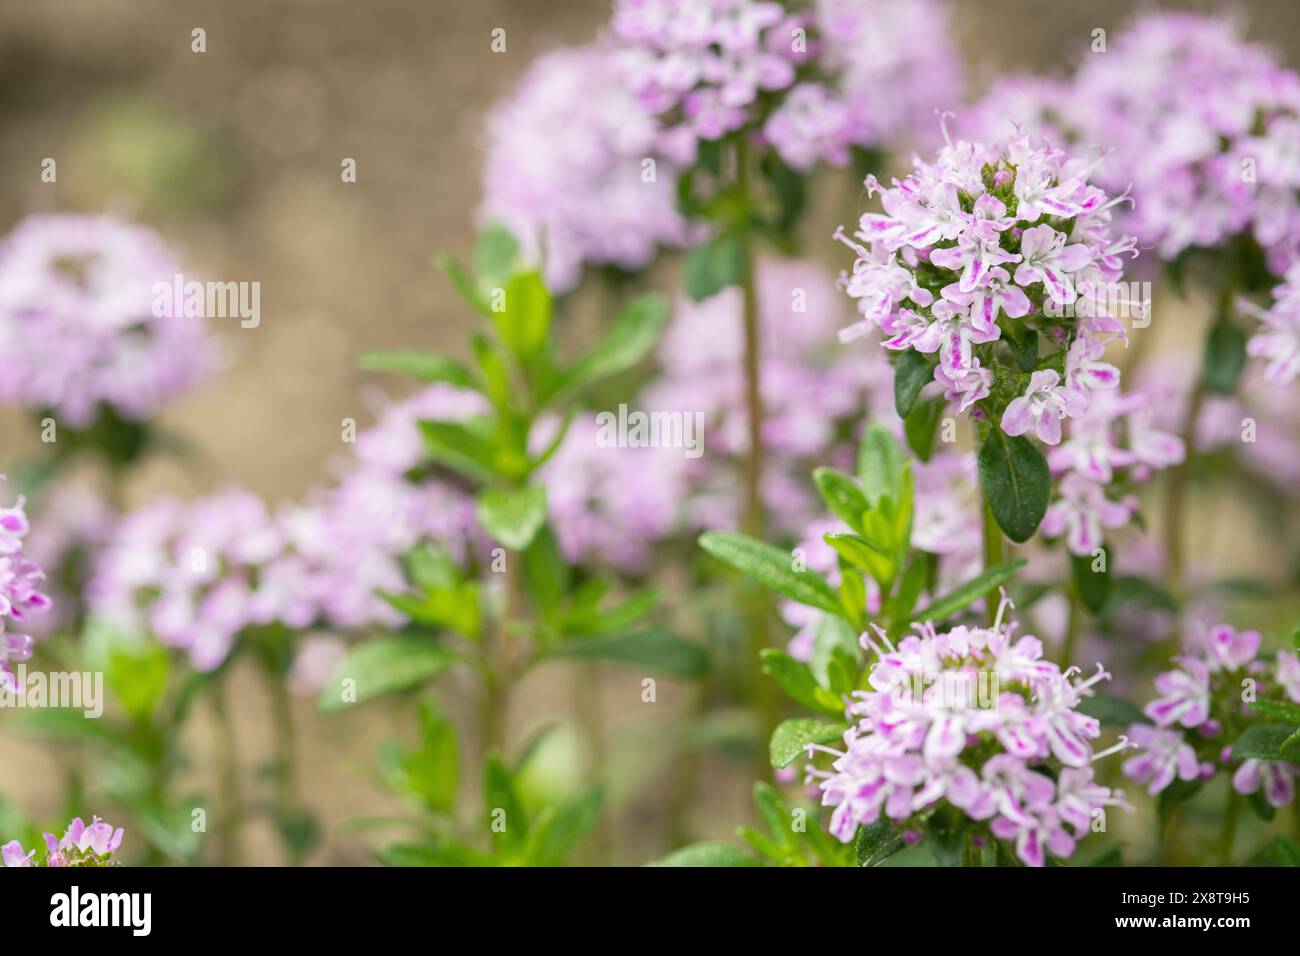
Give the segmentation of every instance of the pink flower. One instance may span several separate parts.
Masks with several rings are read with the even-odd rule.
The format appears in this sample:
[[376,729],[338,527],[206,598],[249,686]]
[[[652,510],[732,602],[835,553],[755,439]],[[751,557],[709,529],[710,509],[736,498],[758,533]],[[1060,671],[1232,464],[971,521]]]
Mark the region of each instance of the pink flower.
[[972,358],[970,366],[950,368],[941,364],[935,368],[935,379],[945,390],[945,398],[950,401],[958,401],[958,411],[964,412],[972,405],[989,395],[992,382],[992,376],[988,369],[981,368],[979,358]]
[[1181,734],[1175,730],[1161,729],[1145,724],[1130,725],[1128,737],[1141,748],[1140,752],[1123,763],[1123,773],[1138,783],[1148,783],[1148,793],[1153,796],[1157,795],[1177,779],[1188,781],[1196,779],[1200,774],[1200,767],[1194,749],[1185,743]]
[[1021,238],[1021,260],[1014,273],[1015,283],[1024,286],[1041,283],[1053,301],[1060,305],[1067,305],[1074,302],[1077,296],[1071,274],[1084,268],[1092,261],[1092,255],[1087,246],[1081,243],[1066,245],[1067,236],[1045,224],[1026,229]]
[[1294,778],[1300,770],[1296,765],[1285,761],[1252,759],[1245,760],[1232,777],[1232,788],[1240,794],[1247,795],[1262,790],[1268,803],[1275,808],[1281,808],[1290,804],[1294,796]]
[[1001,422],[1002,430],[1013,436],[1022,435],[1032,427],[1040,439],[1050,445],[1059,444],[1062,434],[1061,421],[1067,417],[1077,417],[1086,409],[1086,397],[1077,390],[1061,386],[1059,374],[1050,368],[1034,372],[1024,395],[1012,400],[1005,409]]
[[1178,660],[1179,668],[1159,674],[1154,682],[1157,691],[1161,696],[1147,705],[1143,712],[1161,728],[1177,723],[1189,728],[1196,728],[1208,720],[1210,703],[1209,668],[1200,658],[1184,657]]
[[1050,538],[1065,534],[1070,553],[1081,556],[1088,556],[1103,545],[1104,528],[1118,528],[1126,524],[1136,509],[1136,502],[1132,499],[1116,502],[1107,498],[1103,486],[1079,473],[1069,473],[1059,484],[1060,498],[1049,507],[1040,526],[1040,532]]
[[1236,670],[1242,668],[1254,660],[1261,644],[1261,635],[1255,631],[1238,632],[1225,624],[1212,628],[1205,641],[1209,653],[1208,662],[1214,669]]
[[1264,326],[1246,344],[1249,355],[1267,360],[1265,378],[1276,386],[1286,386],[1300,376],[1300,261],[1288,268],[1285,283],[1273,290],[1274,302],[1268,310],[1262,310],[1250,302],[1241,302],[1242,307],[1260,319]]
[[0,850],[5,867],[31,867],[35,851],[26,851],[19,841],[14,840],[5,844]]

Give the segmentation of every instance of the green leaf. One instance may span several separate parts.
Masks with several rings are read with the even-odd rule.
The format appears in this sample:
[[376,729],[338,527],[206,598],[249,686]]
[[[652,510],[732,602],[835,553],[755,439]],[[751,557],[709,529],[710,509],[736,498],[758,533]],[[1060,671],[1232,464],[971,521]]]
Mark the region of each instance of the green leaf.
[[363,370],[398,374],[426,382],[441,382],[464,388],[477,390],[479,386],[472,370],[459,361],[437,353],[414,350],[398,350],[394,351],[373,351],[362,354],[359,365]]
[[[513,776],[497,754],[493,754],[488,757],[485,768],[484,789],[485,825],[489,831],[494,850],[500,853],[509,854],[525,846],[529,831],[529,822]],[[503,817],[499,811],[504,811]]]
[[804,208],[806,200],[806,176],[791,168],[782,161],[775,151],[765,150],[760,161],[760,171],[771,186],[778,201],[779,210],[775,225],[779,233],[788,234],[799,218]]
[[785,652],[769,648],[763,650],[760,655],[763,670],[776,681],[792,699],[810,709],[836,717],[843,717],[844,703],[837,696],[818,685],[808,665],[795,659]]
[[922,402],[914,406],[904,420],[904,430],[908,445],[921,461],[928,462],[933,452],[934,440],[938,425],[942,418],[947,404],[939,398]]
[[487,533],[496,541],[510,550],[519,551],[526,549],[543,526],[546,515],[546,488],[539,485],[513,489],[488,488],[480,492],[476,501],[476,514]]
[[1017,365],[1022,372],[1031,372],[1036,369],[1039,356],[1039,333],[1019,322],[1008,322],[1003,327],[1006,332],[1004,339],[1010,350]]
[[496,445],[491,436],[484,431],[484,422],[456,422],[420,421],[420,427],[426,451],[434,461],[476,480],[485,482],[493,480],[497,475],[503,462]]
[[146,722],[154,711],[166,688],[169,670],[169,662],[166,650],[160,646],[149,644],[136,647],[119,646],[111,650],[106,678],[109,687],[121,703],[128,716],[137,721]]
[[784,769],[805,753],[807,744],[827,744],[841,740],[849,725],[845,722],[834,722],[816,718],[803,717],[784,720],[776,728],[771,737],[769,749],[772,766],[776,769]]
[[495,325],[502,341],[523,365],[527,366],[535,359],[546,341],[550,327],[553,308],[552,297],[539,273],[532,271],[513,276],[505,287],[504,309],[493,313]]
[[650,865],[658,867],[704,867],[715,868],[752,867],[762,865],[754,857],[737,847],[720,841],[705,841],[683,847]]
[[484,385],[483,391],[496,409],[508,409],[511,404],[511,381],[505,358],[500,347],[487,336],[480,333],[474,333],[471,337],[471,343],[476,363],[481,373]]
[[792,557],[788,552],[740,534],[725,532],[707,532],[699,537],[700,546],[708,553],[766,587],[794,600],[836,614],[843,614],[836,593],[824,578],[808,570],[794,571]]
[[1300,728],[1297,728],[1290,736],[1283,741],[1280,747],[1280,751],[1284,759],[1294,762],[1300,762]]
[[572,575],[569,565],[561,553],[555,538],[549,527],[544,524],[524,553],[524,573],[528,591],[545,621],[551,620],[558,610],[562,599],[569,589]]
[[917,398],[924,386],[933,380],[934,368],[923,354],[910,349],[901,354],[895,366],[894,392],[895,408],[900,418],[906,419],[910,413]]
[[859,449],[858,476],[867,499],[872,508],[878,507],[880,500],[887,496],[897,502],[901,496],[904,457],[902,449],[887,428],[879,423],[874,423],[866,429]]
[[1246,357],[1247,335],[1228,317],[1222,314],[1212,327],[1206,340],[1204,359],[1203,379],[1206,387],[1212,392],[1225,394],[1233,391],[1245,365]]
[[574,363],[565,376],[564,385],[565,390],[575,390],[591,382],[623,372],[633,367],[652,350],[662,331],[668,314],[667,304],[662,296],[653,294],[640,297],[625,307],[600,341]]
[[587,640],[573,640],[560,645],[554,652],[561,656],[616,661],[621,663],[642,665],[678,676],[696,679],[707,675],[711,668],[710,658],[705,646],[658,628],[652,628],[641,632]]
[[901,832],[890,822],[882,819],[858,829],[854,843],[855,862],[858,867],[869,867],[876,866],[903,848],[904,844]]
[[692,249],[687,253],[684,268],[684,278],[687,295],[694,301],[701,301],[716,294],[726,287],[739,284],[744,277],[746,266],[746,256],[743,241],[734,233],[726,232]]
[[1109,554],[1105,553],[1103,560],[1104,571],[1093,571],[1093,564],[1096,559],[1093,555],[1071,555],[1071,566],[1073,583],[1077,594],[1084,607],[1094,614],[1100,613],[1106,605],[1110,591],[1111,576],[1109,570]]
[[813,478],[822,497],[830,511],[857,533],[862,534],[862,516],[870,508],[866,498],[856,480],[831,468],[819,467],[813,473]]
[[476,240],[474,255],[474,267],[481,290],[504,288],[517,269],[519,262],[519,249],[517,241],[506,227],[499,223],[490,223],[480,232]]
[[998,524],[1011,540],[1020,543],[1027,541],[1039,526],[1047,508],[1051,491],[1050,471],[1044,455],[1034,444],[1022,436],[1009,436],[995,425],[978,453],[978,469],[982,491]]
[[383,865],[393,867],[480,867],[496,865],[496,861],[489,855],[467,846],[448,841],[440,841],[429,844],[417,844],[407,843],[387,845],[376,850],[376,856]]
[[929,574],[929,560],[923,555],[918,555],[911,563],[904,574],[898,587],[886,603],[885,615],[893,630],[905,625],[909,622],[917,600],[928,584]]
[[1079,712],[1098,720],[1103,724],[1124,727],[1134,724],[1150,724],[1151,720],[1142,711],[1138,706],[1123,698],[1105,695],[1097,695],[1082,699],[1077,708]]
[[1265,700],[1256,700],[1250,704],[1250,709],[1256,714],[1279,721],[1284,721],[1293,725],[1300,725],[1300,706],[1285,700]]
[[459,654],[425,640],[398,637],[391,637],[366,641],[351,648],[337,667],[333,678],[319,695],[318,706],[325,713],[337,712],[350,703],[358,703],[425,683],[460,659]]
[[841,618],[830,615],[821,615],[814,634],[812,653],[808,662],[810,669],[818,683],[838,694],[847,693],[855,688],[851,686],[842,689],[835,685],[831,671],[836,660],[850,672],[850,683],[856,683],[856,677],[861,665],[863,654],[858,638],[860,631]]
[[416,797],[430,809],[437,813],[450,814],[454,807],[459,778],[459,757],[454,729],[431,700],[421,700],[420,713],[421,743],[419,748],[404,755],[399,764],[404,790]]
[[1232,760],[1252,759],[1275,760],[1283,759],[1282,746],[1294,732],[1295,728],[1287,725],[1273,724],[1254,724],[1247,727],[1232,745]]
[[[882,547],[862,536],[846,533],[831,532],[822,536],[825,542],[854,567],[867,571],[883,587],[887,587],[897,573],[897,565],[893,556],[894,546],[892,542],[888,542]],[[871,517],[879,517],[872,512]]]
[[604,794],[603,788],[597,785],[544,810],[533,827],[526,856],[530,866],[559,866],[564,864],[570,853],[592,829],[598,821]]
[[427,587],[423,594],[394,594],[381,590],[375,593],[415,623],[436,629],[446,629],[475,640],[481,636],[481,616],[478,584],[474,581],[462,581],[447,587]]
[[944,595],[922,610],[912,615],[912,620],[939,622],[948,618],[967,607],[1013,577],[1017,571],[1028,562],[1024,558],[997,565]]
[[1250,865],[1268,865],[1284,867],[1300,867],[1300,843],[1285,836],[1276,836],[1272,842],[1251,861]]

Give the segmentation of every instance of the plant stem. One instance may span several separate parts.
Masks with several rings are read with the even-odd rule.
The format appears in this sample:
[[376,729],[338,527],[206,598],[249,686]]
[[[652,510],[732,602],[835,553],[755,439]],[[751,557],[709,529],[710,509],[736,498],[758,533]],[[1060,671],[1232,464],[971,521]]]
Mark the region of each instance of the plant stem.
[[211,703],[216,722],[217,739],[216,744],[220,795],[219,844],[220,862],[222,866],[241,866],[242,852],[240,832],[242,825],[242,801],[238,755],[234,726],[224,699],[224,682],[219,681],[212,689]]
[[[761,339],[753,244],[746,228],[742,227],[739,233],[743,254],[743,266],[741,278],[744,351],[743,357],[744,395],[748,429],[748,447],[744,467],[744,482],[742,532],[761,541],[764,531],[762,481],[764,462],[763,432],[764,412],[761,383]],[[759,766],[763,779],[770,775],[771,769],[767,757],[767,742],[776,725],[777,703],[771,686],[762,671],[759,653],[768,646],[768,602],[764,594],[747,585],[749,589],[744,603],[746,628],[749,639],[749,660],[760,733]],[[749,197],[748,148],[742,136],[737,140],[735,154],[735,173],[738,190],[747,208]]]
[[[578,666],[578,682],[575,706],[578,719],[588,744],[590,761],[589,783],[595,784],[601,776],[606,760],[604,724],[599,663],[587,662]],[[588,845],[594,865],[607,865],[610,851],[610,838],[607,814],[601,813],[594,827]]]
[[1072,583],[1066,588],[1069,602],[1067,628],[1062,648],[1060,664],[1063,670],[1071,666],[1076,641],[1082,621],[1082,606],[1076,589]]
[[1231,786],[1229,781],[1228,799],[1225,809],[1220,833],[1219,846],[1219,863],[1223,866],[1231,865],[1232,854],[1241,802],[1241,796]]
[[1176,597],[1181,600],[1185,592],[1186,534],[1185,517],[1188,480],[1196,451],[1195,446],[1196,430],[1206,393],[1204,382],[1199,376],[1190,397],[1181,431],[1185,449],[1185,458],[1170,471],[1165,504],[1164,529],[1166,544],[1166,563],[1167,585]]
[[522,562],[522,556],[508,551],[506,557],[503,605],[492,646],[486,649],[488,665],[484,680],[483,713],[483,735],[486,748],[503,754],[506,741],[506,722],[509,700],[509,691],[513,678],[514,653],[512,624],[517,612],[519,597],[519,582],[514,566],[517,560]]
[[[981,506],[983,545],[983,557],[984,569],[987,570],[1004,562],[1004,545],[1002,532],[995,519],[989,505],[981,496]],[[996,620],[998,604],[991,595],[985,597],[986,622],[990,627]]]
[[[263,668],[270,698],[275,754],[276,807],[282,817],[295,816],[302,807],[298,790],[297,751],[291,699],[281,675],[268,666]],[[300,865],[302,861],[302,852],[290,847],[292,865]]]

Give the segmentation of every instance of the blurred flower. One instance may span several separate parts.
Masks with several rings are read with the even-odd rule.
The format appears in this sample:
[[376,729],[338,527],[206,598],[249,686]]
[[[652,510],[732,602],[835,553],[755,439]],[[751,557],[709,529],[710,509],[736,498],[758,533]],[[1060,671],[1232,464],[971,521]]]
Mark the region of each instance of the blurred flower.
[[1247,301],[1240,302],[1241,308],[1259,319],[1264,324],[1246,344],[1249,355],[1266,360],[1265,380],[1278,386],[1286,386],[1300,378],[1300,261],[1288,268],[1284,283],[1273,290],[1273,302],[1266,311]]
[[635,98],[619,73],[615,55],[606,43],[552,52],[536,60],[512,95],[495,106],[489,118],[481,219],[500,221],[518,238],[529,261],[541,262],[549,286],[558,293],[577,284],[583,265],[614,265],[628,270],[647,267],[660,245],[681,245],[693,236],[676,209],[676,165],[658,150],[658,122]]
[[138,421],[158,413],[166,402],[190,390],[215,368],[215,348],[200,317],[154,313],[154,283],[171,283],[181,269],[158,235],[148,228],[123,223],[107,217],[40,215],[24,219],[0,247],[0,354],[5,355],[5,374],[0,377],[0,398],[51,413],[71,427],[86,427],[93,422],[102,403],[124,418]]

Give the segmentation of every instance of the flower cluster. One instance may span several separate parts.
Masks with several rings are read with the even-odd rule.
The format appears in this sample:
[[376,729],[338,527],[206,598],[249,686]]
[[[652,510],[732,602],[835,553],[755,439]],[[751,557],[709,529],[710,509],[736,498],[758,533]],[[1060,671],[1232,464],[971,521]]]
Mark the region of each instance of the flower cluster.
[[27,851],[18,840],[10,841],[0,848],[0,854],[6,867],[98,867],[116,865],[112,855],[120,848],[124,833],[122,828],[115,828],[95,816],[88,827],[79,817],[73,820],[61,838],[47,832],[42,835],[47,849],[43,860],[36,860],[36,850]]
[[1135,204],[1127,225],[1143,244],[1153,244],[1161,258],[1172,259],[1190,247],[1216,247],[1238,233],[1251,232],[1280,272],[1291,262],[1300,233],[1300,170],[1293,158],[1300,143],[1300,78],[1277,63],[1269,52],[1242,39],[1237,24],[1226,18],[1184,13],[1155,13],[1140,17],[1110,42],[1107,51],[1088,56],[1075,77],[1073,99],[1085,138],[1114,150],[1098,174],[1113,189],[1131,184]]
[[45,575],[40,566],[23,554],[24,540],[29,530],[24,500],[20,497],[13,506],[0,508],[0,688],[12,691],[17,690],[17,682],[9,661],[25,661],[31,657],[34,642],[31,635],[7,631],[7,620],[24,626],[33,614],[47,611],[51,605],[49,597],[39,589]]
[[[1119,371],[1101,359],[1108,340],[1126,335],[1110,293],[1121,274],[1122,254],[1136,253],[1132,240],[1110,240],[1111,208],[1120,201],[1086,182],[1091,167],[1029,134],[1020,134],[997,149],[962,141],[945,146],[934,163],[916,160],[914,173],[884,190],[872,175],[866,182],[869,192],[882,191],[884,212],[864,214],[853,240],[839,231],[836,235],[858,254],[852,274],[842,279],[846,292],[857,301],[863,319],[840,333],[847,340],[879,330],[886,348],[939,356],[933,376],[959,408],[987,418],[999,415],[1002,429],[1013,436],[1032,431],[1049,446],[1061,442],[1062,420],[1083,415],[1094,393],[1118,386]],[[1032,372],[994,351],[996,341],[1038,339],[1040,331],[1059,351],[1036,359]]]
[[620,55],[627,82],[643,107],[667,119],[659,146],[666,155],[682,162],[692,162],[699,140],[711,141],[742,128],[750,118],[747,113],[762,94],[787,89],[796,81],[796,66],[808,57],[805,15],[790,15],[780,3],[763,0],[618,0],[610,30],[621,46]]
[[647,267],[660,245],[678,245],[691,236],[676,208],[676,167],[657,151],[658,121],[634,97],[618,74],[617,58],[607,43],[554,51],[535,62],[514,92],[494,108],[489,118],[481,218],[502,222],[522,242],[524,255],[531,261],[541,261],[548,284],[557,293],[574,287],[585,264],[611,264],[628,270]]
[[1266,311],[1247,301],[1240,302],[1240,307],[1260,320],[1263,326],[1252,336],[1247,345],[1248,354],[1265,361],[1265,379],[1278,387],[1286,386],[1300,378],[1300,261],[1288,267],[1284,283],[1273,290],[1273,301]]
[[406,586],[401,558],[421,540],[432,539],[460,559],[476,532],[472,500],[466,491],[433,477],[409,482],[408,475],[422,460],[418,423],[422,418],[462,418],[483,408],[480,396],[447,386],[436,385],[386,409],[375,427],[357,436],[355,461],[335,486],[310,494],[305,502],[273,512],[260,498],[242,491],[227,491],[190,502],[162,498],[121,518],[107,547],[98,555],[87,591],[90,610],[123,628],[153,633],[164,645],[185,650],[198,670],[218,668],[246,628],[278,624],[297,630],[318,626],[347,632],[374,625],[399,626],[405,618],[376,593],[379,588],[399,592]]
[[5,374],[0,377],[0,398],[53,414],[71,427],[89,426],[102,406],[109,406],[122,418],[140,420],[156,414],[164,403],[191,389],[215,367],[215,352],[200,317],[157,313],[153,286],[160,281],[170,285],[181,268],[153,230],[104,217],[41,215],[26,218],[0,246],[0,354],[5,355]]
[[1239,632],[1224,624],[1211,628],[1195,650],[1176,659],[1176,667],[1157,676],[1154,683],[1158,696],[1143,709],[1154,725],[1133,724],[1129,734],[1143,750],[1124,764],[1124,772],[1133,780],[1148,785],[1148,793],[1158,794],[1177,779],[1186,781],[1211,778],[1219,767],[1231,769],[1233,789],[1245,795],[1261,791],[1271,805],[1278,808],[1291,802],[1294,792],[1293,778],[1300,773],[1299,765],[1280,760],[1245,759],[1233,768],[1231,743],[1247,724],[1249,718],[1248,701],[1280,696],[1300,704],[1300,655],[1293,651],[1279,651],[1271,661],[1260,655],[1261,635],[1254,631]]
[[1063,442],[1047,458],[1054,474],[1060,478],[1057,488],[1058,497],[1049,508],[1039,529],[1048,537],[1064,536],[1069,552],[1085,557],[1101,546],[1105,529],[1123,527],[1137,511],[1137,497],[1123,492],[1116,498],[1112,492],[1148,479],[1154,471],[1164,469],[1183,461],[1186,451],[1181,438],[1160,428],[1154,417],[1152,395],[1139,391],[1122,394],[1112,390],[1096,392],[1085,413],[1069,422]]
[[844,752],[821,747],[835,757],[830,771],[808,770],[822,791],[822,804],[834,807],[830,831],[842,841],[852,840],[858,827],[885,817],[900,825],[921,827],[942,802],[959,811],[969,820],[985,826],[990,836],[1013,843],[1017,856],[1029,866],[1043,866],[1049,856],[1066,859],[1108,806],[1124,806],[1122,795],[1094,781],[1092,741],[1101,734],[1098,721],[1079,712],[1078,705],[1105,672],[1083,681],[1044,658],[1042,645],[1035,636],[1015,636],[1016,624],[1002,622],[1009,602],[1004,598],[993,627],[957,627],[943,634],[927,623],[893,647],[884,632],[877,632],[883,647],[864,634],[861,643],[878,657],[868,677],[869,690],[856,692],[846,711],[854,724],[846,733]]

